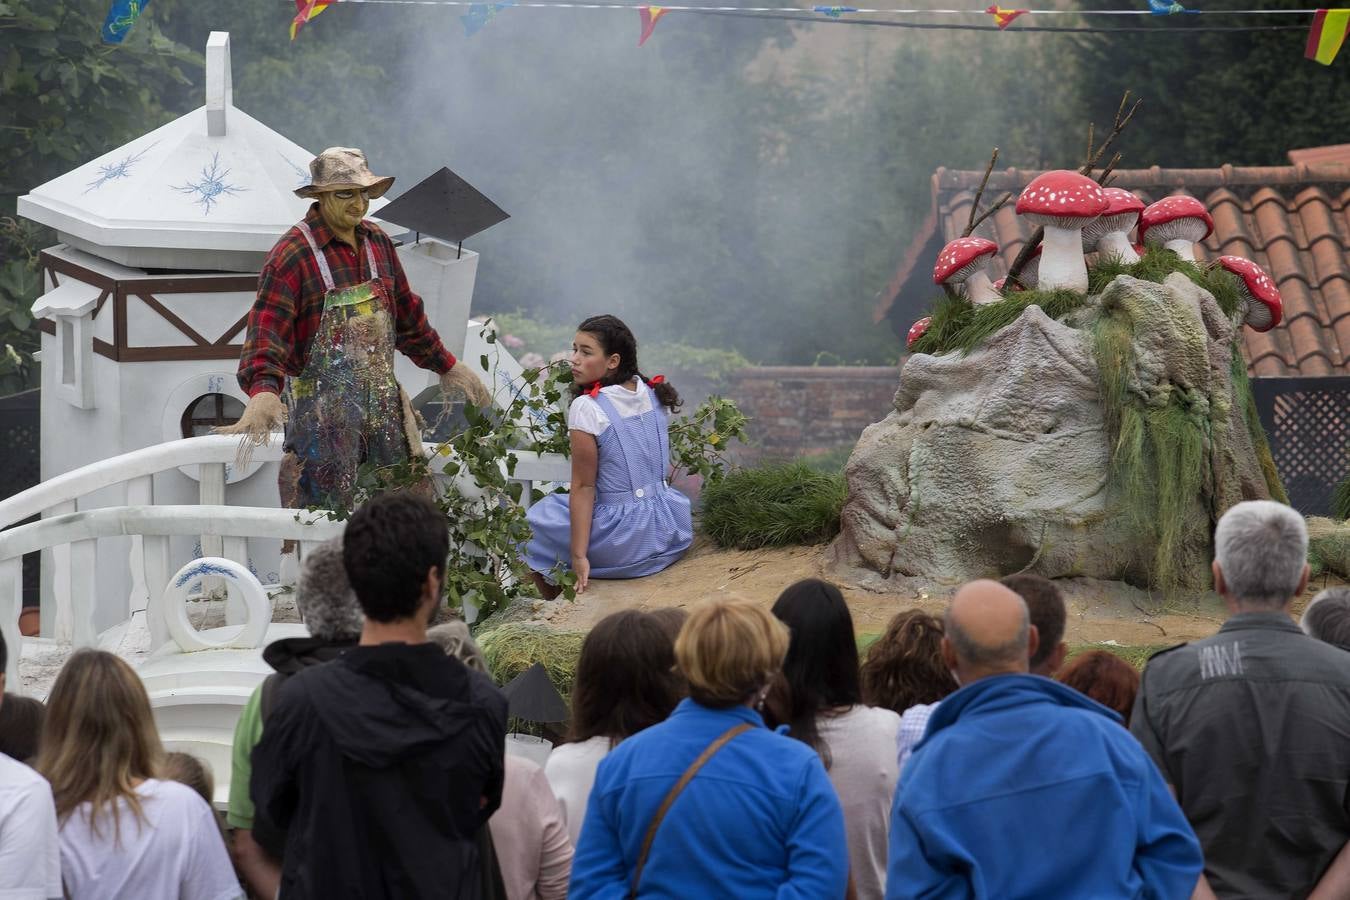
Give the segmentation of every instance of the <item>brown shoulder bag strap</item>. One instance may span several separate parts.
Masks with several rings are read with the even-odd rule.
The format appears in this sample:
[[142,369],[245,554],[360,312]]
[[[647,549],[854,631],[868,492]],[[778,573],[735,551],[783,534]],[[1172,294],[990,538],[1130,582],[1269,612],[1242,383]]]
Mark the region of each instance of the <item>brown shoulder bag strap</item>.
[[638,859],[629,893],[630,900],[637,897],[642,873],[660,824],[678,796],[698,772],[717,752],[738,735],[755,727],[752,723],[743,722],[727,730],[708,746],[693,762],[667,794],[648,827]]

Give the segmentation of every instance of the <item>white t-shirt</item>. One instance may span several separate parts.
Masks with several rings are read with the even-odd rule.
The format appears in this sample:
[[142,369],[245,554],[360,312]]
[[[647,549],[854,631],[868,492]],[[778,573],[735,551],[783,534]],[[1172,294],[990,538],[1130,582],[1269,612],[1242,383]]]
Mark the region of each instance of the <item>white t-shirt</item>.
[[569,836],[574,847],[578,841],[599,762],[611,751],[610,739],[602,735],[580,742],[565,744],[553,749],[545,765],[545,773],[566,819]]
[[818,717],[817,725],[821,738],[829,750],[831,762],[828,774],[843,808],[851,869],[859,900],[880,900],[885,894],[890,814],[898,776],[896,746],[901,717],[891,710],[857,705],[840,715]]
[[62,897],[60,858],[55,809],[50,787],[44,778],[26,765],[0,753],[0,900],[49,900]]
[[60,830],[62,872],[71,898],[109,900],[236,900],[245,896],[237,880],[212,809],[195,791],[177,782],[148,779],[137,788],[146,822],[139,822],[125,800],[119,800],[120,839],[115,843],[113,820],[106,810],[99,818],[97,835],[89,823],[89,803],[81,804],[66,819]]
[[[598,437],[610,424],[609,419],[597,401],[584,393],[573,400],[568,411],[568,429],[582,431]],[[627,418],[645,413],[652,409],[650,391],[640,383],[636,391],[621,385],[609,385],[601,388],[601,392],[614,406],[622,418]]]

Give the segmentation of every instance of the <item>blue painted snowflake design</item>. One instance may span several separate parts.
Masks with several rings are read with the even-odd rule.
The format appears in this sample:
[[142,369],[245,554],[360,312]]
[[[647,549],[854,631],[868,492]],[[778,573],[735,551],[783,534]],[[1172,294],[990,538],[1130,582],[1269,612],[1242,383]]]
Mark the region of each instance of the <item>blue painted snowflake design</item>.
[[237,577],[232,571],[215,563],[203,562],[182,573],[174,582],[175,588],[180,588],[193,579],[208,576],[221,576],[233,580]]
[[311,182],[311,175],[308,169],[302,167],[296,164],[289,158],[279,151],[276,151],[283,159],[294,171],[298,180],[295,186],[298,188],[308,186]]
[[228,184],[225,180],[230,173],[229,169],[221,169],[219,163],[219,152],[214,155],[211,165],[203,167],[200,182],[191,182],[182,186],[173,186],[174,190],[187,194],[196,194],[194,202],[201,204],[204,210],[204,215],[209,215],[221,195],[232,195],[248,190],[240,186]]
[[130,177],[132,167],[151,149],[159,142],[157,141],[135,154],[130,154],[118,162],[99,166],[100,175],[97,179],[89,183],[84,193],[88,193],[101,187],[110,181]]

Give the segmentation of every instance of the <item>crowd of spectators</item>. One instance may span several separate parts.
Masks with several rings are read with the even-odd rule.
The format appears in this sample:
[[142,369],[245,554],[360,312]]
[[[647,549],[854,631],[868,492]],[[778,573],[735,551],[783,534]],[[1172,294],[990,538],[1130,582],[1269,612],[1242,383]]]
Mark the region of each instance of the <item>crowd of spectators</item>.
[[131,666],[113,654],[82,649],[65,664],[46,702],[0,694],[0,899],[483,898],[518,900],[617,897],[851,898],[1350,897],[1350,589],[1319,593],[1296,625],[1290,605],[1307,588],[1307,535],[1301,516],[1275,503],[1239,503],[1220,520],[1215,536],[1214,584],[1231,614],[1215,636],[1157,653],[1142,672],[1103,649],[1068,656],[1066,603],[1053,582],[1028,573],[962,585],[941,615],[902,610],[860,659],[854,622],[840,589],[816,578],[789,585],[771,608],[723,597],[676,609],[617,611],[595,624],[580,649],[566,738],[541,765],[505,751],[509,708],[467,626],[457,620],[435,626],[448,538],[442,515],[424,499],[404,494],[375,498],[351,517],[343,538],[308,552],[296,597],[311,637],[274,642],[263,655],[275,672],[254,691],[237,724],[225,817],[213,811],[213,773],[198,758],[162,747],[145,690]]

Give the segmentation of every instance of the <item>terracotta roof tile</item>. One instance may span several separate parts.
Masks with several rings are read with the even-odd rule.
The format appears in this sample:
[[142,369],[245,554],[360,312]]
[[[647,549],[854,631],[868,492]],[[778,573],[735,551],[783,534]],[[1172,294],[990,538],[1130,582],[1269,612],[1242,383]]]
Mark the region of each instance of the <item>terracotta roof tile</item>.
[[[1224,166],[1207,169],[1146,169],[1117,171],[1113,185],[1132,190],[1148,203],[1179,192],[1197,197],[1211,210],[1215,231],[1203,244],[1203,256],[1210,260],[1225,253],[1247,257],[1267,269],[1280,287],[1285,305],[1285,323],[1265,335],[1244,331],[1244,348],[1254,376],[1350,374],[1350,145],[1290,152],[1294,166]],[[932,299],[931,266],[938,249],[964,229],[983,172],[940,169],[933,175],[933,209],[878,302],[875,319],[889,319],[899,335],[924,313]],[[1000,255],[990,267],[993,279],[1003,275],[1032,230],[1014,211],[1010,203],[980,226],[976,233],[1000,243]],[[1018,192],[1041,172],[1009,168],[992,174],[984,197],[991,199],[1006,191]]]
[[1291,163],[1298,164],[1315,164],[1341,162],[1350,163],[1350,144],[1342,144],[1319,147],[1299,149],[1288,151],[1287,155]]

